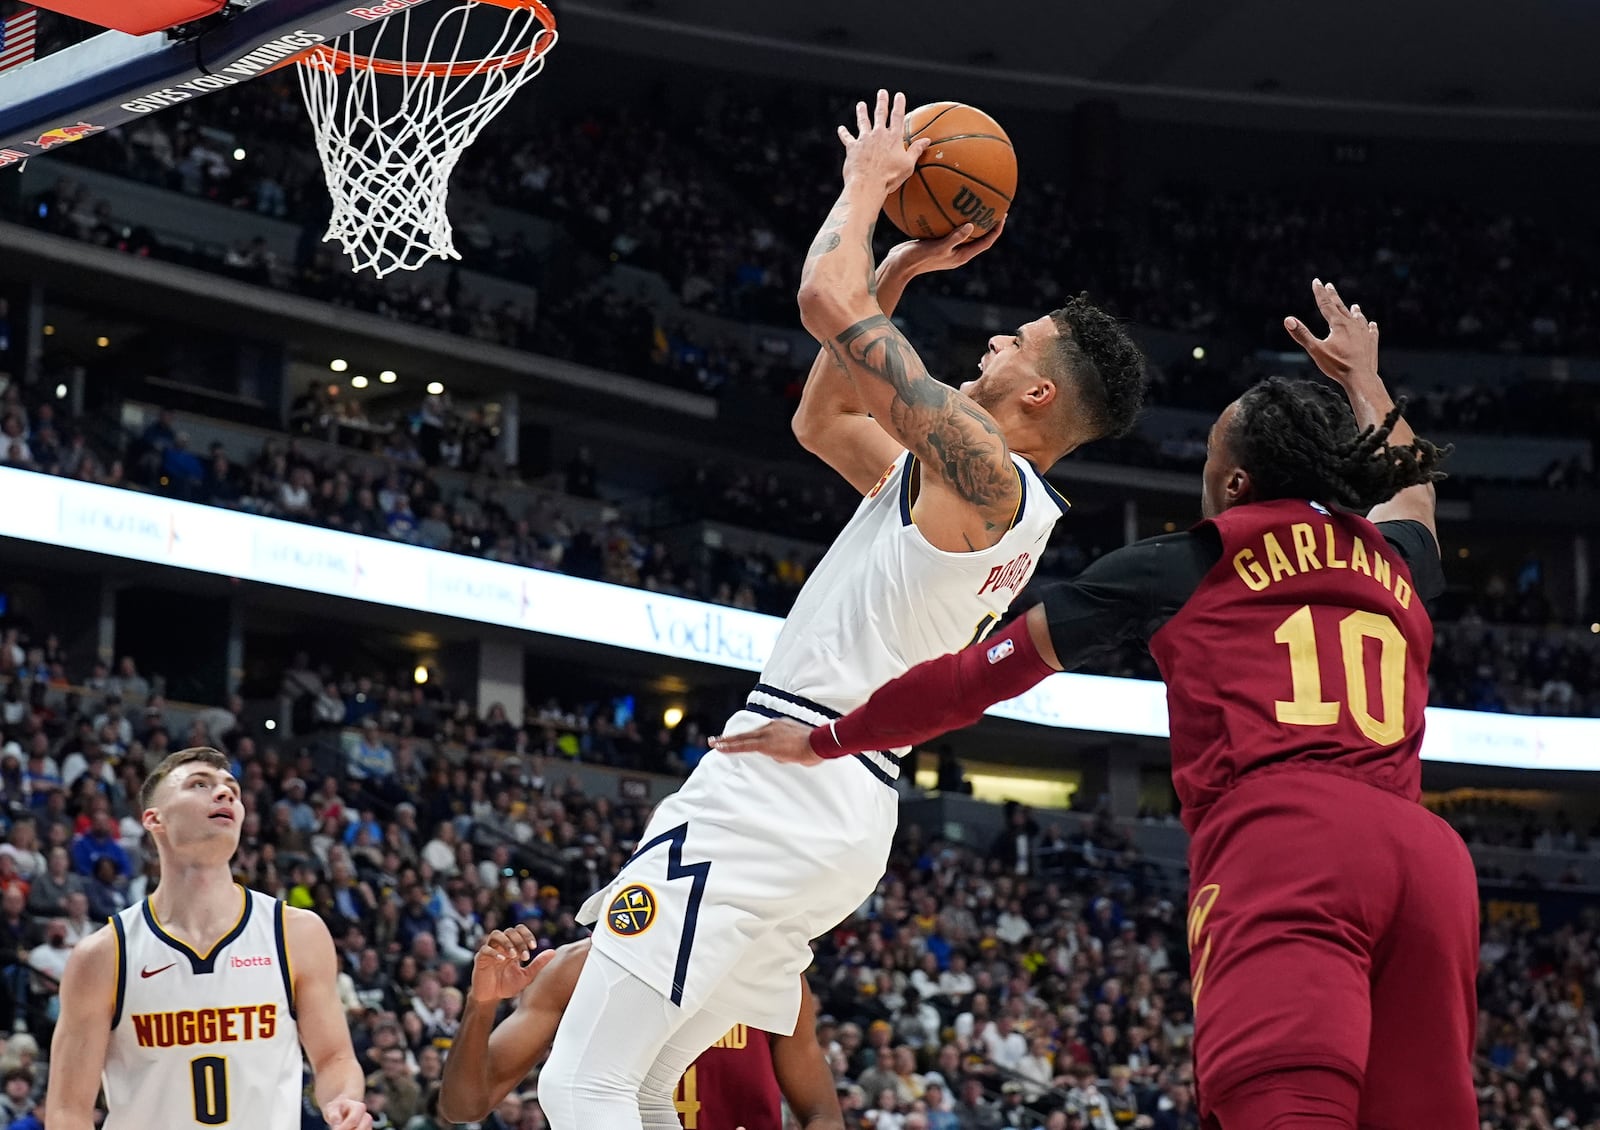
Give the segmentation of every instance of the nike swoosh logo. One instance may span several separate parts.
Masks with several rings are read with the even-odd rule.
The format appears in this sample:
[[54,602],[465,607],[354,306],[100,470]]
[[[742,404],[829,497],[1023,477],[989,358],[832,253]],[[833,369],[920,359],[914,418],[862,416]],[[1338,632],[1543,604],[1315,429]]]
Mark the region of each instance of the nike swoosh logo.
[[153,970],[147,968],[141,969],[141,978],[149,978],[175,966],[176,962],[174,962]]

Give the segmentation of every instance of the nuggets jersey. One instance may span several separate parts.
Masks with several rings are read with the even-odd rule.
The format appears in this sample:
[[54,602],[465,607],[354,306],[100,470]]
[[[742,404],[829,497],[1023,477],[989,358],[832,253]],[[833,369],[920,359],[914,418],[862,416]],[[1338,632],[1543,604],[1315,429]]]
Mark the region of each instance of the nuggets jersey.
[[[799,975],[812,961],[808,942],[838,924],[870,896],[883,872],[898,820],[897,780],[901,750],[871,752],[813,767],[785,765],[764,757],[708,753],[682,788],[659,804],[635,853],[615,879],[580,908],[579,922],[598,922],[593,945],[686,1009],[708,1009],[728,1020],[782,1035],[792,1032],[800,1001]],[[926,660],[963,648],[990,630],[1031,576],[1066,502],[1024,459],[1012,456],[1023,494],[1011,527],[994,546],[977,552],[951,553],[930,546],[911,519],[917,460],[906,452],[862,503],[800,592],[758,683],[723,731],[735,735],[782,716],[818,726],[861,704],[879,685]]]
[[917,461],[908,451],[894,464],[841,532],[802,589],[762,673],[763,684],[844,713],[862,703],[873,690],[918,663],[966,647],[990,631],[1032,575],[1055,524],[1066,509],[1066,502],[1021,456],[1011,456],[1022,487],[1022,498],[1011,528],[993,547],[975,552],[948,552],[932,547],[911,520]]
[[684,1130],[783,1130],[782,1098],[772,1058],[770,1035],[760,1030],[738,1024],[693,1063],[679,1082],[674,1101]]
[[253,1130],[299,1130],[301,1120],[302,1058],[295,1016],[282,902],[242,887],[239,922],[204,955],[164,931],[146,899],[113,917],[119,953],[115,1009],[103,1080],[109,1114],[104,1129],[238,1127]]

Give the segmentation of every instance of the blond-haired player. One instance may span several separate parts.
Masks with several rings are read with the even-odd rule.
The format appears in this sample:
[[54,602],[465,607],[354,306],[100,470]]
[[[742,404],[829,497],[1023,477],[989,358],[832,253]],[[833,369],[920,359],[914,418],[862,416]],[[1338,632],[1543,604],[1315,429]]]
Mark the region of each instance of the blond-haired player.
[[93,1130],[97,1094],[103,1085],[109,1113],[104,1130],[248,1126],[255,1130],[300,1130],[303,1049],[314,1071],[316,1098],[330,1130],[370,1130],[372,1123],[363,1103],[365,1083],[337,997],[337,961],[330,934],[319,917],[235,884],[228,865],[238,846],[245,809],[225,755],[200,746],[171,754],[150,774],[140,793],[142,820],[160,855],[161,883],[147,899],[123,911],[76,948],[64,974],[45,1119],[52,1130]]

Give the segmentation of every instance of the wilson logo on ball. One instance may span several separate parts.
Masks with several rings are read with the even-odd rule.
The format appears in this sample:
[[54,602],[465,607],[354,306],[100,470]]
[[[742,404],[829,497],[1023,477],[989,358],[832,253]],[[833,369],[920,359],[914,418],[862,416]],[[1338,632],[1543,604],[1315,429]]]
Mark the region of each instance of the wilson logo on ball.
[[646,931],[654,922],[657,910],[656,898],[650,889],[641,884],[631,884],[618,893],[610,903],[606,917],[608,928],[615,934],[626,937],[636,936]]
[[968,221],[973,223],[979,230],[987,230],[993,227],[997,217],[996,209],[985,205],[983,200],[964,185],[959,188],[951,203],[953,208]]

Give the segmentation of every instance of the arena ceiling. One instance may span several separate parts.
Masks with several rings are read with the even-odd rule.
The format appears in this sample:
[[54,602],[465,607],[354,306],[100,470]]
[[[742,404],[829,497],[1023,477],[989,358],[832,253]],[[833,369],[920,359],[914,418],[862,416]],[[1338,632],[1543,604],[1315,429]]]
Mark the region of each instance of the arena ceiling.
[[729,0],[573,0],[558,7],[564,35],[591,44],[830,81],[950,70],[1012,91],[1020,101],[1068,103],[1091,97],[1115,98],[1130,112],[1211,120],[1290,113],[1372,119],[1373,132],[1389,132],[1393,123],[1437,122],[1445,132],[1554,132],[1600,138],[1600,75],[1593,60],[1600,45],[1600,6],[1589,0],[1460,0],[1448,6],[1411,0],[1349,0],[1336,4],[1283,3],[1279,0],[1043,0],[972,3],[968,0],[827,0],[782,4]]

